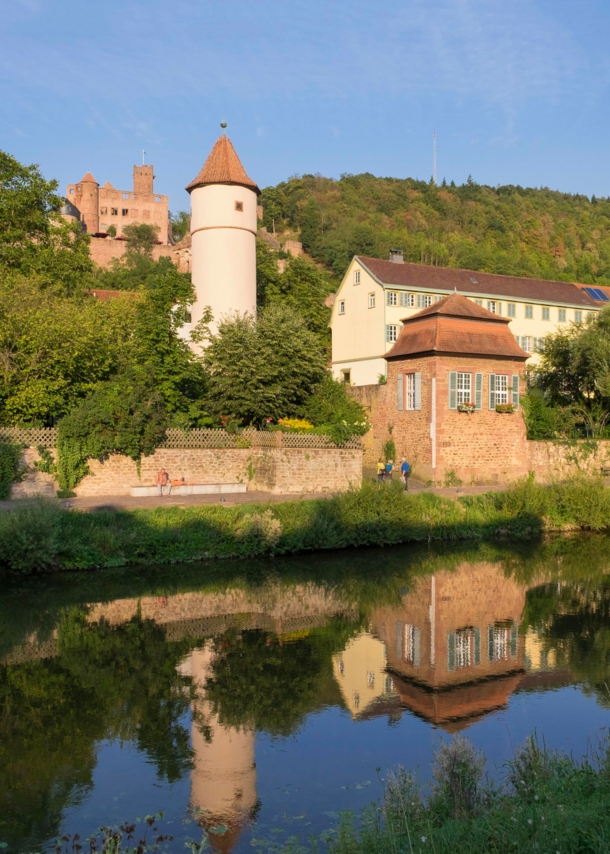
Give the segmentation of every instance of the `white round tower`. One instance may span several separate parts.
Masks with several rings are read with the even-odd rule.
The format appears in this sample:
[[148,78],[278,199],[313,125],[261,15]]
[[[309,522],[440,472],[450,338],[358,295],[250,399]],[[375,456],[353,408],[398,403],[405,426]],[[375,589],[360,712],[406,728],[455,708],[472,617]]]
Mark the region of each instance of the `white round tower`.
[[213,318],[209,328],[214,334],[222,317],[236,313],[256,313],[256,256],[257,200],[260,190],[246,173],[228,137],[223,134],[216,142],[200,173],[186,188],[191,199],[192,278],[197,298],[191,309],[192,326],[200,321],[207,307],[211,309]]

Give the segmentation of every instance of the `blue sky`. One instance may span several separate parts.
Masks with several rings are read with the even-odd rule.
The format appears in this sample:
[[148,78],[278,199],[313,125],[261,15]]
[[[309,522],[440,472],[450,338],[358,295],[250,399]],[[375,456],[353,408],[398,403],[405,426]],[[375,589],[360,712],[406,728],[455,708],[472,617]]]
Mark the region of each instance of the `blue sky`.
[[0,0],[0,147],[24,162],[38,162],[46,176],[58,178],[62,188],[90,169],[101,184],[108,179],[118,188],[130,188],[132,165],[145,157],[156,166],[156,191],[169,194],[172,211],[189,205],[183,188],[197,173],[220,131],[219,121],[227,119],[230,135],[249,174],[263,187],[297,173],[316,172],[335,177],[345,172],[429,179],[432,172],[432,130],[438,133],[438,176],[463,182],[470,173],[479,183],[516,183],[605,196],[610,194],[609,156],[610,148],[610,2],[606,0],[254,0]]

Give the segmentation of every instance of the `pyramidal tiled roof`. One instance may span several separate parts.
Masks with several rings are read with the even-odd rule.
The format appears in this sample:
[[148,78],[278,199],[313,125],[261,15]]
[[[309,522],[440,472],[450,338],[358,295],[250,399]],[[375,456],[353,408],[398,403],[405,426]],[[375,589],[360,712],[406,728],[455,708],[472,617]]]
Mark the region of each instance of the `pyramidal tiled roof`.
[[249,178],[230,140],[226,135],[222,135],[215,144],[199,174],[185,189],[189,192],[198,187],[213,184],[227,184],[244,186],[260,194],[260,190],[254,181]]
[[456,292],[414,315],[404,319],[403,327],[395,344],[385,356],[387,360],[433,354],[484,356],[524,362],[529,356],[518,344],[508,327],[509,319],[497,315],[477,305],[462,295]]
[[94,177],[92,176],[91,172],[88,171],[79,183],[85,183],[89,182],[97,184],[98,183]]
[[406,318],[401,322],[405,323],[428,316],[439,315],[451,317],[460,317],[481,319],[490,322],[497,322],[506,324],[510,323],[510,319],[493,313],[471,301],[458,292],[454,292],[417,313]]
[[115,189],[112,184],[108,181],[107,180],[103,186],[103,189],[109,189],[113,190]]

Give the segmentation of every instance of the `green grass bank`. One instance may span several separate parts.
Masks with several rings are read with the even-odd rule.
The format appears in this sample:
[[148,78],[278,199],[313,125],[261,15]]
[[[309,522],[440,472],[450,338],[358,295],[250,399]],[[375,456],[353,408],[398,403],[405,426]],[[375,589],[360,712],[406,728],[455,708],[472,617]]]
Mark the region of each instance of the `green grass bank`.
[[429,493],[405,494],[398,485],[369,485],[333,498],[270,505],[256,504],[233,507],[211,506],[85,513],[65,510],[53,503],[28,502],[0,516],[0,572],[4,574],[28,574],[46,571],[108,568],[142,564],[163,564],[234,557],[271,556],[303,552],[366,546],[380,546],[411,542],[488,539],[496,537],[527,538],[546,530],[578,530],[601,531],[610,529],[610,493],[599,480],[577,479],[545,486],[526,480],[505,491],[451,499]]

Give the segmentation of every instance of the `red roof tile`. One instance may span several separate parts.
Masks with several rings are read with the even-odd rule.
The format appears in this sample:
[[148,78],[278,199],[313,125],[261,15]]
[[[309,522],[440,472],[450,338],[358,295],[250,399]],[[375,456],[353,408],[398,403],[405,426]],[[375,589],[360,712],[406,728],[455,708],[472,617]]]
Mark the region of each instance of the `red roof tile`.
[[88,171],[79,183],[93,183],[97,184],[98,183],[89,171]]
[[230,140],[226,135],[222,135],[215,144],[199,174],[185,189],[189,192],[198,187],[213,184],[226,184],[243,186],[253,190],[260,195],[260,191],[256,183],[249,178]]
[[438,267],[411,263],[401,263],[362,256],[357,256],[359,262],[383,284],[415,289],[457,291],[467,294],[541,301],[580,306],[587,308],[598,305],[583,292],[579,286],[573,283],[500,275],[468,270]]
[[508,326],[509,320],[494,314],[475,304],[460,294],[455,293],[426,309],[406,319],[397,341],[385,357],[388,361],[407,356],[412,357],[427,354],[440,354],[485,356],[522,361],[526,361],[529,356],[517,343]]

